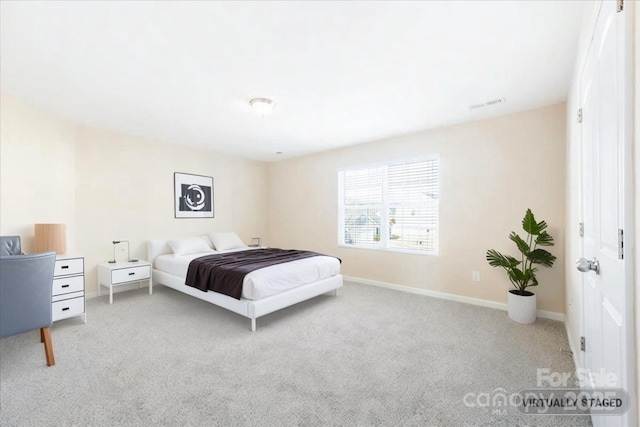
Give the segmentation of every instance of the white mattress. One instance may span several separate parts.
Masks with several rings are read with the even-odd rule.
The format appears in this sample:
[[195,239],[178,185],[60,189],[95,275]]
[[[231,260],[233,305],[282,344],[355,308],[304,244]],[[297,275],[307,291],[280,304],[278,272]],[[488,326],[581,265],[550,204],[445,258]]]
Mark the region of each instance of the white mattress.
[[[315,256],[312,257],[271,266],[256,270],[246,275],[243,282],[242,298],[253,300],[261,299],[295,287],[307,284],[339,274],[340,270],[340,263],[337,258],[326,256]],[[221,252],[204,253],[179,256],[168,254],[158,256],[155,260],[155,268],[173,275],[186,278],[189,263],[196,258]]]

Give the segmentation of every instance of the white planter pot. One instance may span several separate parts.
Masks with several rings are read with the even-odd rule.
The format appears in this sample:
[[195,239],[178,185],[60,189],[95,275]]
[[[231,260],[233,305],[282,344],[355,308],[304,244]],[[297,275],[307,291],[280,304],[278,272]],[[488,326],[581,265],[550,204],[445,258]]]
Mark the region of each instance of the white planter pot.
[[529,292],[532,295],[524,296],[515,294],[510,291],[508,293],[508,316],[513,320],[519,323],[528,324],[535,322],[536,318],[536,295]]

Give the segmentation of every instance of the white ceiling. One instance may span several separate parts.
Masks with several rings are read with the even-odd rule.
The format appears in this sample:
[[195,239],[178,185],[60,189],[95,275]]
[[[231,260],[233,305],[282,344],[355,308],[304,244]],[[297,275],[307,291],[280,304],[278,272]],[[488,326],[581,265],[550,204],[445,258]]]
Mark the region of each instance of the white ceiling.
[[[217,151],[260,160],[272,161],[476,119],[521,111],[565,101],[575,59],[584,1],[516,1],[336,2],[210,2],[146,1],[100,2],[96,1],[0,2],[0,86],[4,92],[79,123],[155,140],[208,147]],[[261,119],[250,111],[249,99],[264,96],[277,102],[273,115]],[[504,96],[506,103],[471,111],[468,106]]]

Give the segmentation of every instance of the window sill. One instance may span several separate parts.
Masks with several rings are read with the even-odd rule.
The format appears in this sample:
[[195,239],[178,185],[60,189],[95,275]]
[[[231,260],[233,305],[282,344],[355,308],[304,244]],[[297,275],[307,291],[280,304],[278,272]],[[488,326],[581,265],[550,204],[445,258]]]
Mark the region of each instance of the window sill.
[[361,250],[373,251],[384,252],[401,253],[414,255],[429,256],[439,256],[439,252],[435,251],[424,251],[407,249],[399,248],[379,248],[365,247],[352,245],[338,244],[338,248],[344,248],[348,249]]

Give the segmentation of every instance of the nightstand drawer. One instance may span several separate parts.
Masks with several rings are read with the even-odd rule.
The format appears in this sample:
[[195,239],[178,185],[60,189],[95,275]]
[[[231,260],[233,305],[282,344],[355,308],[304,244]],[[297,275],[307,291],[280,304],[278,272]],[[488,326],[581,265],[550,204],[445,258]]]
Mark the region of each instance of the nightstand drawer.
[[52,304],[52,321],[56,321],[62,319],[79,315],[84,313],[84,306],[85,302],[83,296],[75,298],[54,302]]
[[149,266],[141,266],[139,267],[133,267],[115,270],[112,271],[112,284],[126,283],[127,282],[145,280],[149,279],[151,271]]
[[83,258],[74,258],[72,259],[63,259],[55,261],[54,273],[54,277],[62,276],[79,274],[83,274],[84,270],[83,265]]
[[72,277],[66,277],[58,278],[53,280],[53,296],[57,295],[80,291],[84,291],[84,276],[74,276]]

